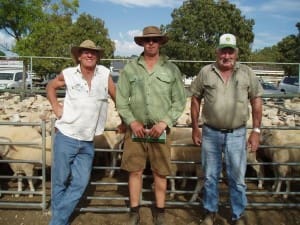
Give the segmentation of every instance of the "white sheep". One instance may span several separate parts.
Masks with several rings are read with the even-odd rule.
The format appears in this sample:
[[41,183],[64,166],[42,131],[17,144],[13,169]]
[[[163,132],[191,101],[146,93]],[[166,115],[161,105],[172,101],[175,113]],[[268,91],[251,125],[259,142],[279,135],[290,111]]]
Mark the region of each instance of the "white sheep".
[[[102,135],[98,135],[94,137],[94,145],[96,149],[108,149],[112,150],[110,152],[106,152],[100,156],[104,155],[105,159],[105,165],[107,165],[111,167],[115,167],[117,166],[117,162],[121,157],[121,152],[113,150],[120,150],[122,149],[123,141],[125,133],[118,133],[114,130],[118,127],[117,126],[121,124],[121,119],[117,111],[116,111],[114,102],[109,98],[108,110],[107,115],[107,120],[105,126],[105,130]],[[115,169],[107,169],[106,172],[106,176],[110,177],[111,179],[114,175]],[[95,160],[97,164],[97,162],[98,158],[96,153]]]
[[[300,146],[300,130],[264,130],[262,137],[262,145],[271,146],[263,149],[263,150],[266,157],[273,162],[280,165],[274,165],[273,170],[274,168],[274,174],[276,179],[273,186],[273,189],[276,193],[280,192],[281,187],[283,181],[278,178],[285,178],[292,175],[292,171],[296,171],[298,175],[300,171],[300,166],[288,165],[281,165],[281,163],[300,163],[300,149],[292,146]],[[290,182],[288,179],[286,182],[286,194],[283,195],[284,199],[288,197],[288,193],[290,190]],[[278,148],[278,146],[283,146],[282,148]]]
[[[189,201],[192,202],[196,200],[200,191],[203,186],[203,179],[202,181],[203,175],[202,170],[200,166],[200,161],[201,147],[193,145],[192,137],[191,128],[180,128],[174,127],[171,131],[171,161],[185,161],[188,163],[172,163],[171,167],[172,173],[171,171],[171,176],[175,176],[178,174],[185,176],[193,174],[198,177],[195,188],[194,187],[194,192],[192,196]],[[170,198],[174,199],[176,190],[175,183],[175,179],[170,178],[171,191]],[[185,186],[187,180],[183,179],[181,185],[182,190]]]
[[[103,135],[98,135],[94,137],[94,145],[96,149],[108,149],[112,151],[108,152],[103,153],[105,154],[100,154],[100,156],[105,157],[105,165],[112,167],[116,167],[118,159],[120,159],[121,152],[113,150],[121,150],[122,148],[123,141],[124,137],[124,134],[116,133],[116,131],[104,131]],[[106,176],[110,177],[111,179],[114,175],[115,169],[107,169],[106,172]],[[97,154],[95,154],[95,164],[98,164],[98,161]]]
[[[8,147],[2,147],[3,152],[1,150],[0,155],[3,159],[12,160],[32,160],[41,162],[42,158],[42,138],[38,131],[32,127],[24,126],[1,126],[0,132],[1,142],[7,144]],[[10,166],[14,173],[14,175],[18,176],[18,191],[22,191],[22,174],[25,174],[27,176],[34,176],[34,169],[42,164],[38,163],[28,163],[30,162],[22,163],[15,163],[9,163]],[[51,167],[51,151],[49,151],[51,148],[51,136],[46,137],[46,149],[49,150],[45,152],[46,156],[46,165]],[[29,187],[31,192],[35,191],[32,180],[31,178],[28,178]],[[21,145],[13,144],[16,142],[27,142],[34,143],[31,145]],[[33,194],[30,194],[29,197],[33,197]],[[15,196],[18,197],[19,193]]]

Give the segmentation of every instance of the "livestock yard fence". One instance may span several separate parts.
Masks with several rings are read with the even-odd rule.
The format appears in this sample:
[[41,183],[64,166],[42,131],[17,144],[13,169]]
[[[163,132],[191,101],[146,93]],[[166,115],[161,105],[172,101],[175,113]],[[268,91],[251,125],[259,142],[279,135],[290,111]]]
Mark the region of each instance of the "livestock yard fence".
[[[41,143],[38,143],[32,140],[17,141],[9,140],[9,143],[1,141],[0,144],[1,153],[0,156],[0,164],[1,168],[0,175],[0,207],[10,207],[17,208],[21,207],[30,208],[40,208],[44,210],[47,208],[46,191],[46,132],[46,125],[45,121],[31,123],[9,122],[5,122],[1,121],[0,124],[0,129],[4,129],[8,126],[14,127],[23,126],[28,126],[33,127],[40,128],[41,132]],[[8,151],[17,151],[14,148],[8,149],[4,152],[4,146],[7,146],[9,144],[10,147],[15,146],[24,146],[36,148],[41,150],[40,159],[38,160],[34,160],[30,159],[30,154],[28,154],[28,158],[26,160],[5,158],[8,154],[7,150]],[[22,169],[25,164],[34,164],[40,172],[40,174],[32,176],[27,176]],[[35,184],[39,183],[38,189],[34,191],[22,190],[23,180],[33,180]],[[6,166],[9,164],[14,164],[16,170],[14,174],[9,173],[9,167]],[[16,180],[18,181],[18,188],[14,185],[10,186],[8,183]],[[35,198],[27,198],[31,195],[38,196]],[[19,198],[20,195],[24,195],[28,197],[25,198]],[[11,198],[6,198],[3,196],[16,196]]]
[[[1,189],[0,208],[39,208],[43,210],[49,209],[51,185],[50,172],[46,167],[45,140],[45,121],[39,123],[22,123],[0,122],[0,130],[2,125],[16,126],[41,126],[43,141],[41,146],[28,140],[28,142],[11,142],[10,145],[34,145],[41,149],[43,153],[40,160],[36,161],[29,160],[18,160],[0,159],[1,166],[8,163],[31,163],[38,164],[39,175],[29,176],[18,174],[10,174],[2,169],[0,177]],[[95,157],[98,157],[94,164],[90,183],[84,196],[77,209],[82,212],[126,212],[130,210],[128,204],[129,198],[128,191],[127,174],[120,170],[120,157],[122,153],[122,148],[114,149],[101,149],[97,148]],[[270,167],[287,166],[300,167],[300,161],[280,163],[261,161],[262,162],[248,163],[249,169],[247,169],[246,183],[248,188],[247,193],[249,203],[248,207],[260,208],[261,207],[300,207],[299,171],[295,174],[290,173],[285,177],[275,177],[272,173]],[[201,205],[201,189],[196,189],[197,183],[203,181],[203,177],[197,175],[192,171],[188,174],[179,174],[168,176],[168,183],[174,178],[176,190],[172,190],[168,187],[168,196],[175,195],[174,198],[167,197],[167,206],[174,208]],[[143,186],[141,196],[141,205],[153,205],[152,182],[152,175],[147,168],[143,177]],[[220,205],[229,206],[226,176],[220,178]],[[34,192],[26,190],[18,191],[14,181],[19,179],[25,181],[31,179],[35,180],[35,186],[36,190]],[[287,183],[285,187],[292,181],[292,187],[284,191],[272,190],[272,183],[282,181]],[[187,161],[181,160],[173,161],[172,164],[181,164],[194,165],[200,168],[200,159],[196,159]],[[263,176],[257,177],[252,168],[254,166],[261,166],[265,168],[265,172]],[[299,130],[299,127],[290,128],[288,127],[264,127],[261,129],[288,130]],[[295,146],[261,146],[261,148],[297,148],[299,151],[300,145]],[[261,181],[264,181],[264,186],[259,189],[257,184]],[[185,149],[193,146],[191,145],[184,145]],[[283,195],[289,196],[283,202]],[[186,182],[186,186],[181,186],[181,182]],[[182,147],[182,144],[176,144],[177,147]],[[35,196],[32,198],[27,197],[31,194]],[[14,197],[17,193],[21,197]],[[192,199],[196,194],[196,199]],[[200,147],[199,149],[199,158],[200,156]]]

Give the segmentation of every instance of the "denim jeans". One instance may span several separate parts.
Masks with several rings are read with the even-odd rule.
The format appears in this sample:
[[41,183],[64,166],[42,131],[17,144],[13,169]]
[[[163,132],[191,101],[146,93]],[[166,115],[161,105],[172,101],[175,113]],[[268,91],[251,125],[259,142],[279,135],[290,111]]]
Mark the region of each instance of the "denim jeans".
[[52,189],[52,196],[51,203],[52,217],[49,225],[68,225],[70,217],[86,188],[89,181],[94,155],[94,146],[92,141],[82,141],[71,138],[64,135],[58,131],[55,136],[54,145],[51,175]]
[[226,171],[228,180],[229,188],[230,201],[232,212],[232,219],[235,220],[239,218],[243,213],[247,204],[245,178],[245,174],[247,165],[246,134],[246,128],[235,129],[232,133],[226,133],[215,130],[203,125],[202,146],[202,164],[205,176],[204,181],[204,186],[203,205],[206,210],[210,212],[218,212],[219,192],[218,187],[220,174],[222,170],[222,163],[223,155],[226,167]]

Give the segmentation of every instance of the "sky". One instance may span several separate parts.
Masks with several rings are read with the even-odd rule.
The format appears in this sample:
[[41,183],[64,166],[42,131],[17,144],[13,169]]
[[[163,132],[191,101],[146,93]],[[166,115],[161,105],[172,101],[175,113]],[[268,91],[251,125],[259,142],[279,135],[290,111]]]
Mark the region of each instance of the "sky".
[[[79,3],[80,4],[78,14],[86,13],[103,20],[105,28],[109,30],[109,37],[115,42],[116,50],[114,55],[125,56],[138,55],[143,49],[136,45],[133,40],[134,36],[141,35],[144,26],[153,25],[157,26],[170,24],[172,20],[171,14],[174,9],[179,7],[183,4],[184,0],[80,0]],[[300,22],[300,0],[229,0],[229,2],[236,5],[241,11],[243,16],[247,19],[254,19],[255,23],[253,31],[255,36],[252,46],[252,50],[257,50],[275,45],[285,37],[292,34],[299,34],[295,23]],[[0,31],[0,43],[12,44],[13,40],[4,33]]]

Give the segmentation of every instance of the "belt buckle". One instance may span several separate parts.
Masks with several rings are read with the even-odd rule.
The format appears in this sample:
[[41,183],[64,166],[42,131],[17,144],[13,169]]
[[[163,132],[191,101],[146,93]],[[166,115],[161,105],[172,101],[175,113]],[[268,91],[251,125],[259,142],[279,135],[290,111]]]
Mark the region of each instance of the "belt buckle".
[[220,129],[220,132],[225,133],[232,133],[233,131],[233,129]]

